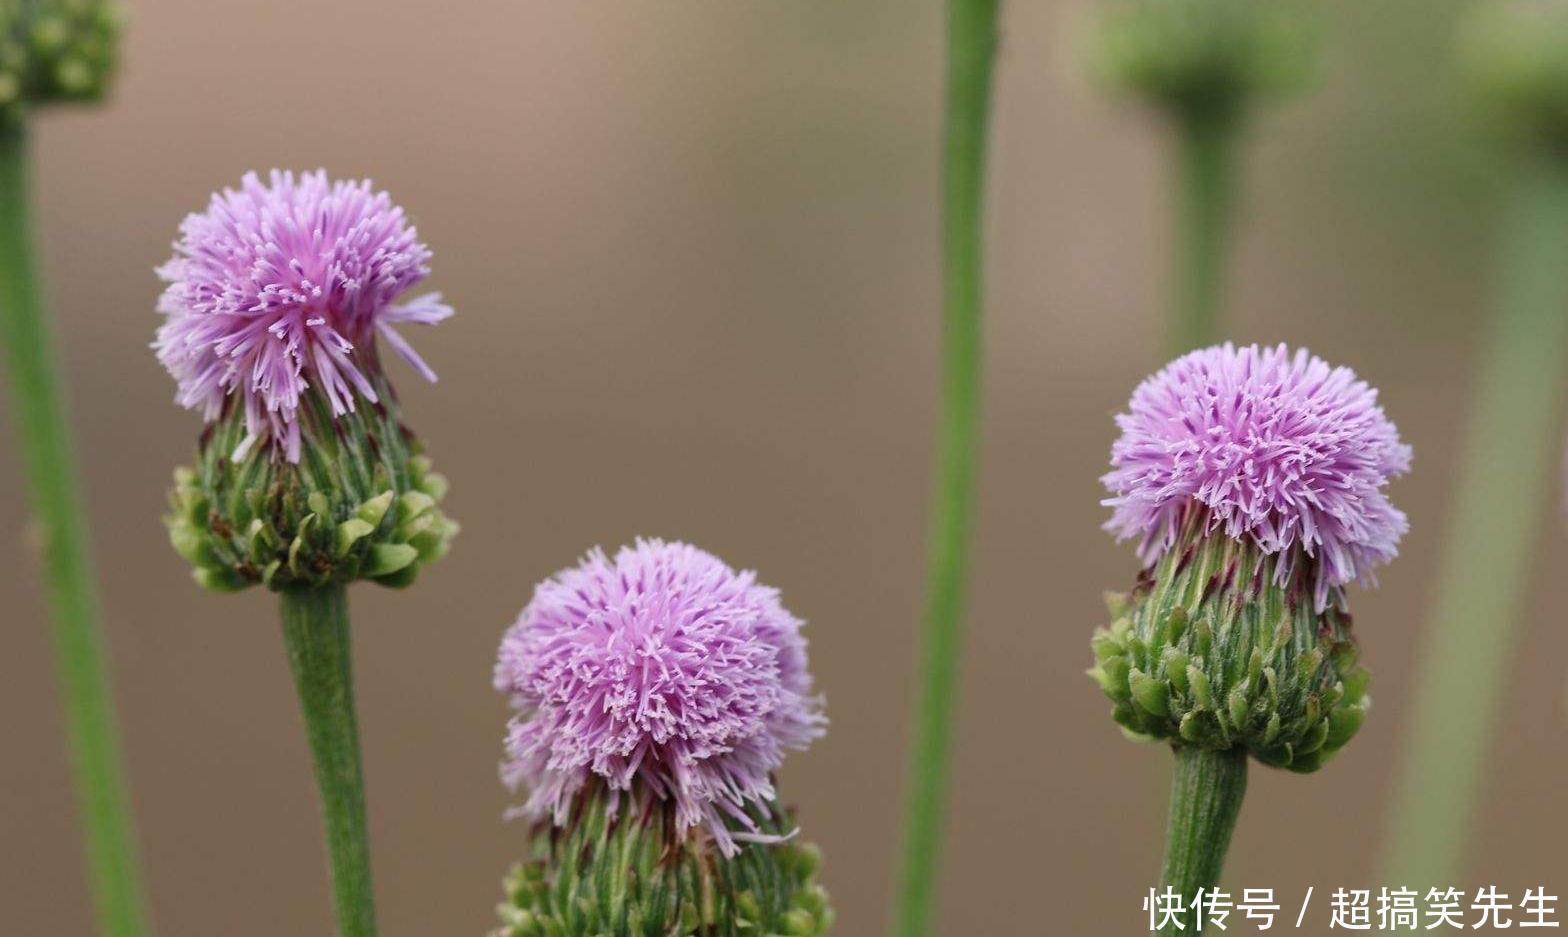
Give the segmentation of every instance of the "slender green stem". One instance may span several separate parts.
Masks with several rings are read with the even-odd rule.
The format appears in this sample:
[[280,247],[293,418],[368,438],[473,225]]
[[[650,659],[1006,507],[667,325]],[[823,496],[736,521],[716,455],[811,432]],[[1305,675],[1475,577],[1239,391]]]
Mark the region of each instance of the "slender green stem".
[[1517,185],[1502,234],[1496,316],[1476,381],[1476,395],[1465,434],[1457,497],[1446,533],[1445,552],[1411,712],[1414,722],[1404,754],[1383,866],[1387,883],[1431,887],[1459,875],[1508,670],[1514,656],[1533,549],[1543,521],[1557,514],[1551,470],[1560,451],[1568,334],[1568,162],[1559,157],[1532,164]]
[[374,937],[376,931],[363,778],[353,691],[352,656],[345,586],[291,589],[282,593],[283,635],[304,719],[323,816],[339,937]]
[[[1172,782],[1165,855],[1161,879],[1162,890],[1170,886],[1183,895],[1185,908],[1191,908],[1198,890],[1212,891],[1217,886],[1246,790],[1248,765],[1245,748],[1214,751],[1185,746],[1175,749],[1175,769]],[[1157,932],[1163,937],[1201,937],[1202,931],[1193,912],[1189,911],[1182,919],[1184,930],[1171,923]]]
[[1224,269],[1230,246],[1231,209],[1236,185],[1236,153],[1239,123],[1229,112],[1181,114],[1176,127],[1177,160],[1171,281],[1173,292],[1166,344],[1169,358],[1220,341]]
[[942,404],[937,470],[928,544],[927,598],[915,716],[915,737],[910,751],[902,874],[893,932],[904,937],[922,937],[931,927],[937,866],[941,848],[944,803],[968,561],[968,546],[974,498],[974,459],[980,391],[984,182],[992,68],[999,0],[950,0],[948,11],[948,65],[943,153],[942,212],[944,275],[944,335]]
[[53,636],[99,930],[110,937],[137,937],[147,931],[128,800],[121,769],[121,759],[75,467],[51,329],[45,317],[32,251],[30,173],[26,130],[20,119],[0,118],[0,339],[7,349],[15,423],[40,537],[43,576],[54,623]]

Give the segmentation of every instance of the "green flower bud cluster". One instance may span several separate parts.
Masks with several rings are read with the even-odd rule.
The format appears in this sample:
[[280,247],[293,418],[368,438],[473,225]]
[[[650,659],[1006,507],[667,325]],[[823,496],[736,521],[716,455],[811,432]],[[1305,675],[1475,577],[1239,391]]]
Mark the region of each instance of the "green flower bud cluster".
[[388,406],[361,402],[357,411],[333,418],[317,393],[308,393],[300,408],[303,442],[299,464],[290,464],[268,447],[258,446],[237,461],[230,457],[247,433],[240,408],[232,407],[202,436],[196,468],[177,469],[166,522],[174,549],[193,565],[196,582],[213,591],[235,591],[259,584],[276,591],[294,587],[318,587],[363,579],[398,588],[412,583],[422,567],[444,556],[459,527],[437,507],[448,487]]
[[23,106],[63,101],[93,101],[102,98],[116,66],[117,44],[121,26],[120,7],[111,0],[0,0],[0,119],[9,119],[19,114]]
[[1108,83],[1189,118],[1232,118],[1249,99],[1291,93],[1305,83],[1314,65],[1316,45],[1308,13],[1296,0],[1108,0],[1091,45],[1091,67]]
[[[793,841],[743,844],[738,854],[726,860],[701,832],[679,833],[671,807],[657,799],[631,810],[623,794],[621,814],[610,818],[603,789],[582,798],[564,830],[542,825],[535,838],[535,860],[513,866],[505,880],[506,899],[497,909],[501,924],[490,937],[816,937],[828,933],[833,917],[825,890],[814,881],[821,856],[814,846]],[[753,813],[761,829],[772,834],[788,832],[788,817],[775,805],[774,812],[783,822]]]
[[1558,0],[1527,2],[1510,1],[1479,4],[1459,32],[1459,62],[1462,76],[1482,118],[1510,134],[1555,148],[1568,148],[1568,5]]
[[1286,584],[1274,583],[1277,556],[1266,556],[1253,544],[1231,540],[1221,531],[1205,532],[1206,516],[1195,511],[1182,537],[1151,570],[1145,572],[1131,594],[1106,597],[1113,624],[1094,633],[1095,664],[1089,672],[1114,704],[1113,717],[1130,736],[1216,750],[1242,747],[1264,764],[1304,773],[1318,770],[1356,734],[1370,705],[1367,670],[1360,668],[1349,615],[1334,605],[1321,612],[1314,611],[1309,558],[1298,555]]

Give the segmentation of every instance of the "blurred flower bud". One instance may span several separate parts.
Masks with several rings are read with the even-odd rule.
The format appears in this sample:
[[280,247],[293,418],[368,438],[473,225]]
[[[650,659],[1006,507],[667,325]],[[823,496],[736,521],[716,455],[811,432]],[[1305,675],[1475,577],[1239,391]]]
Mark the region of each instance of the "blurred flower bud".
[[121,25],[120,6],[112,0],[0,0],[0,116],[14,117],[26,106],[68,101],[94,101],[102,98],[115,71],[118,41]]
[[1492,0],[1476,5],[1459,29],[1458,50],[1460,73],[1482,120],[1508,135],[1553,149],[1568,150],[1568,4],[1558,0]]
[[1314,63],[1316,48],[1314,21],[1298,0],[1106,0],[1092,38],[1090,66],[1107,84],[1143,98],[1183,119],[1224,120],[1234,119],[1251,100],[1293,93],[1306,82]]

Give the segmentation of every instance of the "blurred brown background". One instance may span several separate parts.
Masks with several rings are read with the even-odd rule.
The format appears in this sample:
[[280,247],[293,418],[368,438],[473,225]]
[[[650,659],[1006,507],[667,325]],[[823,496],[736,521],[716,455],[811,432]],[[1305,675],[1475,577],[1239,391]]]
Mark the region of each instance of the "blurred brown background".
[[[132,784],[157,924],[162,935],[327,934],[329,919],[315,804],[271,595],[203,595],[168,547],[159,518],[171,467],[188,459],[197,425],[150,354],[159,264],[182,216],[249,168],[326,166],[335,175],[370,175],[409,209],[437,255],[431,286],[446,291],[460,316],[413,338],[444,379],[434,388],[397,369],[411,422],[454,482],[450,511],[466,525],[452,556],[405,594],[355,587],[357,661],[382,916],[386,935],[479,935],[491,925],[501,872],[523,847],[495,771],[506,708],[488,686],[494,645],[536,581],[597,543],[612,547],[641,533],[690,539],[762,574],[810,624],[813,661],[835,724],[825,741],[787,766],[784,790],[823,849],[844,936],[878,934],[889,897],[920,598],[938,336],[935,188],[943,11],[935,0],[635,3],[147,0],[134,4],[123,80],[111,108],[53,114],[37,123],[44,270],[63,335]],[[1124,742],[1083,671],[1103,589],[1129,581],[1133,557],[1101,532],[1098,484],[1118,407],[1154,361],[1166,250],[1162,137],[1151,122],[1084,85],[1072,39],[1089,1],[1008,3],[995,128],[983,476],[940,930],[950,936],[1137,933],[1163,825],[1166,754]],[[1264,119],[1251,147],[1233,300],[1235,338],[1303,344],[1371,379],[1417,454],[1416,473],[1393,489],[1413,531],[1379,591],[1353,596],[1378,703],[1361,740],[1328,770],[1310,779],[1257,770],[1229,870],[1232,885],[1280,888],[1287,906],[1307,887],[1375,887],[1372,864],[1438,549],[1484,301],[1496,179],[1462,129],[1445,79],[1448,2],[1330,3],[1324,75],[1317,93]],[[0,933],[86,936],[89,926],[51,659],[26,538],[19,466],[8,450],[0,466],[0,591],[8,643],[0,689]],[[1563,885],[1567,579],[1563,527],[1546,524],[1535,585],[1466,885]]]

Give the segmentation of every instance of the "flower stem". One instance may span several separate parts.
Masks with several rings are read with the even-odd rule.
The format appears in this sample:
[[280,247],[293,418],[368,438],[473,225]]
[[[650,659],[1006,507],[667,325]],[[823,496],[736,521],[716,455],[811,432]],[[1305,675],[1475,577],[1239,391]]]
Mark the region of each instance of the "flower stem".
[[353,694],[352,655],[345,586],[288,589],[282,593],[283,635],[311,749],[325,829],[334,904],[340,937],[374,937],[376,930],[362,769]]
[[980,389],[983,262],[982,249],[984,185],[991,82],[999,1],[995,0],[950,0],[948,8],[948,63],[941,194],[944,274],[944,334],[942,404],[937,469],[928,543],[928,581],[913,742],[909,757],[904,850],[893,932],[904,937],[921,937],[931,929],[935,879],[942,838],[943,811],[961,635],[960,630],[968,563],[968,545],[974,499],[974,457]]
[[99,930],[110,937],[139,937],[147,928],[114,713],[73,455],[51,329],[46,320],[32,252],[30,212],[30,173],[26,129],[20,118],[0,118],[0,338],[7,348],[15,422],[40,536],[43,576],[54,623],[53,637]]
[[1173,358],[1219,341],[1224,269],[1230,241],[1231,208],[1235,187],[1235,153],[1238,136],[1238,119],[1227,112],[1181,113],[1177,123],[1177,171],[1171,281],[1173,292],[1166,344],[1167,356]]
[[1498,307],[1477,379],[1477,396],[1469,415],[1455,504],[1447,529],[1444,557],[1411,712],[1414,721],[1403,760],[1383,866],[1388,882],[1428,888],[1459,875],[1504,686],[1505,671],[1513,659],[1533,546],[1544,520],[1555,515],[1551,481],[1565,394],[1564,346],[1568,341],[1568,162],[1555,154],[1530,165],[1518,181],[1501,234]]
[[[1162,892],[1168,885],[1183,895],[1185,907],[1190,908],[1198,890],[1210,891],[1217,885],[1246,790],[1248,765],[1246,749],[1237,747],[1219,752],[1185,745],[1176,748],[1162,877]],[[1183,931],[1172,922],[1158,932],[1163,937],[1201,937],[1202,931],[1189,911]]]

